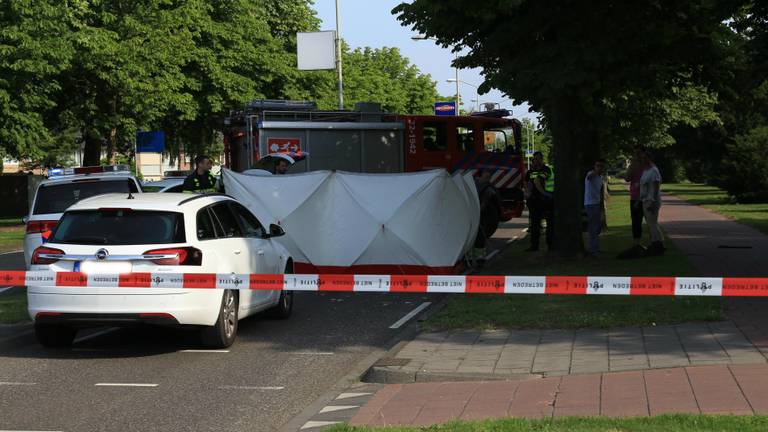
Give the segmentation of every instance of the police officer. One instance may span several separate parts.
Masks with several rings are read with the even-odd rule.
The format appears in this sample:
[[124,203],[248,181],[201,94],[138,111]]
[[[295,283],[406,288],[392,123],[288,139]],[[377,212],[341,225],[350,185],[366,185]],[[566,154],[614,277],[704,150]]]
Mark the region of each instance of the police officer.
[[551,168],[544,164],[543,155],[540,151],[536,151],[533,156],[532,165],[526,175],[526,186],[525,190],[529,212],[530,222],[529,232],[530,242],[530,246],[526,251],[537,251],[539,247],[542,220],[546,220],[546,239],[549,250],[552,248],[553,228],[554,174]]
[[195,158],[195,171],[186,178],[183,184],[183,189],[184,193],[209,193],[216,192],[216,179],[214,175],[210,173],[212,162],[208,156],[204,155],[200,155]]

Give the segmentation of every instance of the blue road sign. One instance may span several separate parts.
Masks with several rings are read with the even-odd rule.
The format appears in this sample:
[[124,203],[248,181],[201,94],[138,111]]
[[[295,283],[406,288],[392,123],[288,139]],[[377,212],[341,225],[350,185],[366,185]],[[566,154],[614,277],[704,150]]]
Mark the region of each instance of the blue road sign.
[[440,116],[452,116],[456,115],[456,105],[454,100],[449,102],[434,102],[434,109],[435,115]]
[[163,131],[151,131],[147,132],[138,132],[136,138],[137,148],[137,152],[142,153],[162,153],[164,150],[165,137]]

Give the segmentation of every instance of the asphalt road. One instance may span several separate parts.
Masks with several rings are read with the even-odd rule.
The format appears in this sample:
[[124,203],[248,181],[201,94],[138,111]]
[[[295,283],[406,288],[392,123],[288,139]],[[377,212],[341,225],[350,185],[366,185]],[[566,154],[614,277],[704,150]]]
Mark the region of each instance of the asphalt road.
[[[355,293],[297,293],[294,314],[289,320],[272,320],[259,315],[241,321],[237,341],[228,351],[200,352],[196,333],[174,329],[143,327],[81,332],[72,349],[64,350],[45,349],[37,344],[27,326],[6,327],[0,334],[0,430],[27,431],[273,431],[285,424],[330,388],[372,352],[383,348],[404,329],[389,328],[425,302],[437,303],[444,295]],[[22,269],[24,264],[21,254],[0,254],[0,269]],[[520,232],[520,227],[510,225],[491,245],[492,249],[501,248]]]
[[[147,327],[115,329],[105,332],[84,331],[70,350],[50,350],[38,345],[26,326],[0,333],[0,430],[71,431],[267,431],[277,429],[308,406],[374,350],[382,348],[404,328],[390,329],[393,324],[426,301],[437,302],[441,295],[402,295],[367,293],[297,293],[294,314],[289,320],[272,320],[259,315],[241,321],[237,341],[227,352],[184,351],[199,349],[196,333],[181,330]],[[18,254],[0,255],[0,269],[19,269],[22,261]]]

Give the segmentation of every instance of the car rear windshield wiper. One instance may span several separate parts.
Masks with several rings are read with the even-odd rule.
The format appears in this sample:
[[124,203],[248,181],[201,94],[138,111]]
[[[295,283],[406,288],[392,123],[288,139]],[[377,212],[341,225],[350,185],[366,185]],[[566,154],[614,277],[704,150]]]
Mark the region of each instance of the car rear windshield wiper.
[[93,237],[83,237],[68,239],[62,239],[62,242],[78,244],[107,244],[107,238],[105,237],[91,236]]

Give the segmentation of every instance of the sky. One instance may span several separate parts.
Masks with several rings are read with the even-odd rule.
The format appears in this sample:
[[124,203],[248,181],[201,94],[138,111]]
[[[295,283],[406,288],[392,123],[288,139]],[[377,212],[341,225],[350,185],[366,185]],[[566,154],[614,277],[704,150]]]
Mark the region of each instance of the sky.
[[[402,26],[391,12],[402,0],[339,0],[340,8],[342,38],[353,48],[368,46],[374,48],[395,47],[424,73],[430,74],[436,82],[439,93],[443,95],[455,95],[455,83],[447,83],[446,79],[453,79],[455,73],[451,63],[454,55],[449,48],[443,49],[430,40],[413,41],[411,37],[417,34],[410,29]],[[483,80],[479,69],[459,69],[459,80],[470,84],[460,84],[460,93],[465,109],[476,97],[476,90],[472,85],[479,86]],[[513,106],[512,100],[503,96],[500,91],[494,90],[484,95],[480,95],[480,102],[497,102],[503,108],[511,110],[517,119],[528,118],[536,123],[536,113],[528,113],[528,104]],[[335,30],[335,0],[314,0],[314,8],[322,21],[321,30]]]

